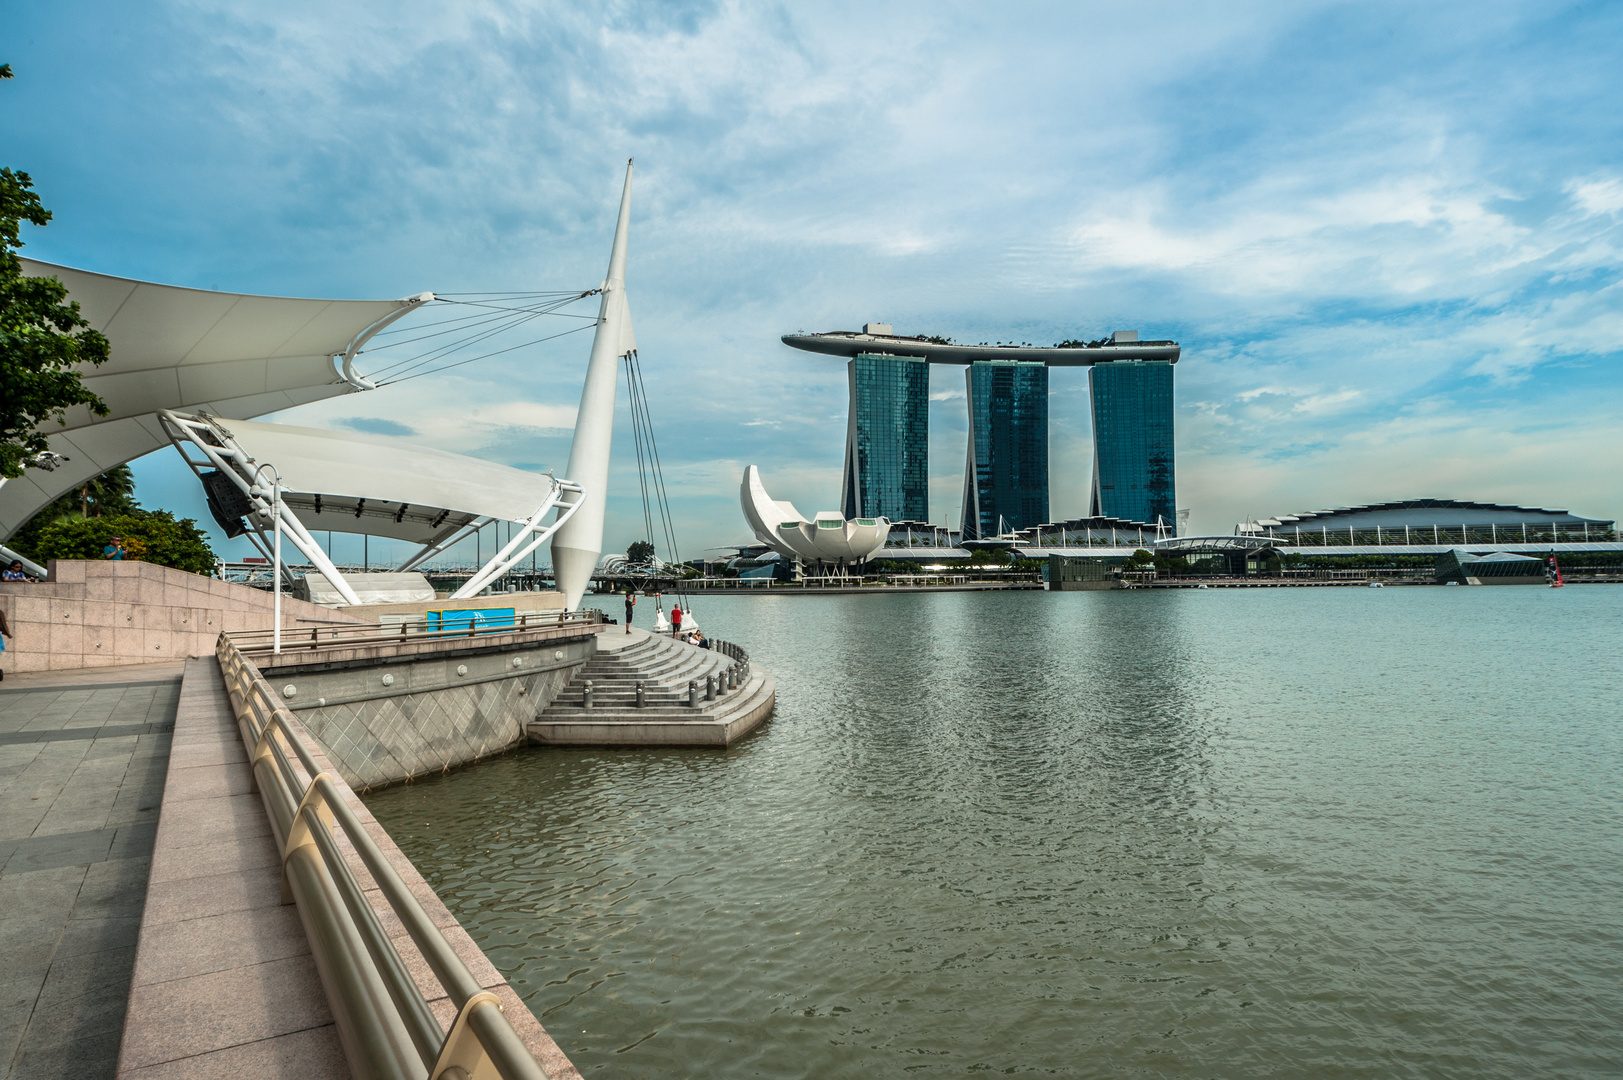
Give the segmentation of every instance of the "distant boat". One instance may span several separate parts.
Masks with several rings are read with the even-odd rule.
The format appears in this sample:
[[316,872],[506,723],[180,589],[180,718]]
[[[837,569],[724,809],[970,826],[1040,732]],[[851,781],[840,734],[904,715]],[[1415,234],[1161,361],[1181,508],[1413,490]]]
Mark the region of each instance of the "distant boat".
[[1369,588],[1384,588],[1384,583],[1376,581],[1371,581],[1367,583]]
[[1548,573],[1550,588],[1557,588],[1564,587],[1564,579],[1556,556],[1552,553],[1549,559],[1549,568]]

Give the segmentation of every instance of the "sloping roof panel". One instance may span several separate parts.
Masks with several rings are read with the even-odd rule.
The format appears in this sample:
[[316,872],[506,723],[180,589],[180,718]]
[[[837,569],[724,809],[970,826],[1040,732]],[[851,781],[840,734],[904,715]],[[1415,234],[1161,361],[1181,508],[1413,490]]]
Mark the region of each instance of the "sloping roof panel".
[[85,480],[165,445],[155,414],[160,409],[199,410],[230,419],[261,415],[357,390],[337,373],[333,361],[368,327],[416,300],[353,301],[254,296],[161,285],[22,259],[24,275],[58,277],[89,323],[109,337],[110,361],[83,373],[84,384],[108,403],[109,416],[95,418],[85,406],[67,410],[65,429],[50,424],[50,448],[70,459],[51,472],[30,468],[23,477],[0,484],[0,539],[8,538],[38,510]]
[[[358,531],[423,542],[443,531],[446,521],[431,527],[439,509],[452,511],[454,519],[486,517],[517,522],[527,521],[548,501],[553,486],[546,476],[435,449],[333,431],[232,420],[221,424],[256,461],[273,465],[289,492],[324,496],[323,511],[315,514],[313,501],[289,496],[289,504],[311,530]],[[364,500],[375,516],[385,510],[399,513],[400,520],[384,522],[352,515],[358,500]],[[344,500],[345,510],[339,510],[332,500]]]

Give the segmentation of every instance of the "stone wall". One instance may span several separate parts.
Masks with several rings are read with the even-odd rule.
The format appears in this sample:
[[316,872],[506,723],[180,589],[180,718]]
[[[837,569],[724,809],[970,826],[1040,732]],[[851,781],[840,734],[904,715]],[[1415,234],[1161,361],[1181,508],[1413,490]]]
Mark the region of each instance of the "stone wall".
[[[12,631],[0,656],[0,669],[10,672],[56,670],[169,661],[213,654],[219,632],[272,628],[274,597],[268,592],[140,561],[51,560],[47,582],[0,582],[0,606]],[[283,595],[283,627],[301,629],[332,622],[354,623],[360,619]]]
[[491,756],[526,740],[526,728],[596,650],[597,634],[577,626],[479,638],[476,645],[457,639],[403,641],[397,646],[375,646],[298,665],[296,652],[283,654],[273,667],[267,654],[253,656],[268,683],[322,747],[348,783],[360,790],[385,785]]

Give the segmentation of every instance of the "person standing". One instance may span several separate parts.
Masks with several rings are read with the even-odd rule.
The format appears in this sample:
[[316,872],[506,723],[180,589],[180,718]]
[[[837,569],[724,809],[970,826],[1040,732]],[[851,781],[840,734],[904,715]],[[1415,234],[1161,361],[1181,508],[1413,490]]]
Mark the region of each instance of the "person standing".
[[683,612],[679,605],[673,606],[672,613],[673,631],[672,636],[679,639],[680,637]]
[[126,552],[121,536],[113,536],[103,550],[103,555],[106,560],[120,561],[125,560]]
[[635,591],[628,587],[626,591],[624,604],[625,610],[625,621],[626,633],[630,635],[632,625],[636,596]]

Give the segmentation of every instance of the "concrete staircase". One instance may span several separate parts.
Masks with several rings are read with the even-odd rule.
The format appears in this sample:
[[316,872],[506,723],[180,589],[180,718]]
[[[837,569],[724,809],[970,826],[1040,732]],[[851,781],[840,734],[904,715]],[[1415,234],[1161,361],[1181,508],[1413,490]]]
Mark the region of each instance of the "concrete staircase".
[[[775,679],[752,663],[745,664],[721,651],[704,649],[638,629],[628,635],[612,630],[599,635],[599,650],[527,728],[531,742],[547,745],[659,745],[728,746],[770,716],[775,703]],[[722,693],[721,683],[736,665],[746,671],[740,686]],[[705,700],[706,677],[716,677],[717,691],[713,700]],[[696,708],[689,705],[689,680],[696,682],[699,699]],[[636,685],[643,683],[645,707],[636,706]],[[592,685],[592,707],[583,704],[587,681]]]

